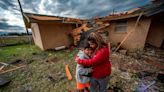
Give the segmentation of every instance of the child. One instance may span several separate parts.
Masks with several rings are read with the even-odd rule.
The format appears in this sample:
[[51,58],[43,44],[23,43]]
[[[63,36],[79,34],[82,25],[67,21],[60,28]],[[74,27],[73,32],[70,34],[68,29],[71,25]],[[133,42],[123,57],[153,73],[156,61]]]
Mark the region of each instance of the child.
[[[88,68],[83,66],[84,65],[78,64],[77,63],[76,70],[76,74],[77,88],[78,92],[84,92],[84,90],[88,91],[89,92],[88,86],[89,88],[90,84],[89,86],[90,79],[90,75],[92,71],[92,68]],[[92,54],[93,50],[91,47],[88,46],[90,45],[86,46],[85,45],[84,50],[80,50],[77,55],[80,59],[89,59]]]

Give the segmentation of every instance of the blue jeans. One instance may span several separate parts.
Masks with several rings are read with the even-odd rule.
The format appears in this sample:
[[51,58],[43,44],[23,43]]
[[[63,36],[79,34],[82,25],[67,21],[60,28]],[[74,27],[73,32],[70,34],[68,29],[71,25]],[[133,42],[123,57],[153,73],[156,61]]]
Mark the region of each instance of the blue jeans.
[[91,78],[91,82],[90,91],[93,92],[107,92],[107,86],[109,78],[109,76],[99,79],[93,78]]

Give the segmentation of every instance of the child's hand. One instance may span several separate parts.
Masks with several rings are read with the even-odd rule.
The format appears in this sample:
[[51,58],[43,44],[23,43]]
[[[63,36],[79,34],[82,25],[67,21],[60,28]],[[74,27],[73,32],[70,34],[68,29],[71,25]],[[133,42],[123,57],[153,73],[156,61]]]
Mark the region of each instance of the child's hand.
[[75,61],[76,62],[78,62],[79,58],[80,57],[76,56]]

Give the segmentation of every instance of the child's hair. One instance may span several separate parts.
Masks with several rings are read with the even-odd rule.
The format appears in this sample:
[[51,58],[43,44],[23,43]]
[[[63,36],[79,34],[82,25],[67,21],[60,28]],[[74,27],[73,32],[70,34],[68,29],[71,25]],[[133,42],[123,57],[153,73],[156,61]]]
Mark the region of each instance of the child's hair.
[[93,43],[97,44],[97,49],[98,49],[102,48],[105,44],[106,46],[106,44],[104,40],[100,34],[96,32],[91,32],[93,33],[90,33],[87,39],[87,41],[89,41]]
[[86,49],[94,51],[93,50],[92,46],[91,48],[90,46],[87,42],[86,44],[85,44],[83,49]]

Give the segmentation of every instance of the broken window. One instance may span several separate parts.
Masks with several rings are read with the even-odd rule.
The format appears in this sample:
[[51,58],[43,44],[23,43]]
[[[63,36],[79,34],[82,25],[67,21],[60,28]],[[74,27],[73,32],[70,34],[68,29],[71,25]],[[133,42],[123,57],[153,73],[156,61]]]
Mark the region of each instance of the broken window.
[[117,21],[115,27],[115,31],[118,32],[126,32],[127,30],[127,20],[120,20],[122,21]]

